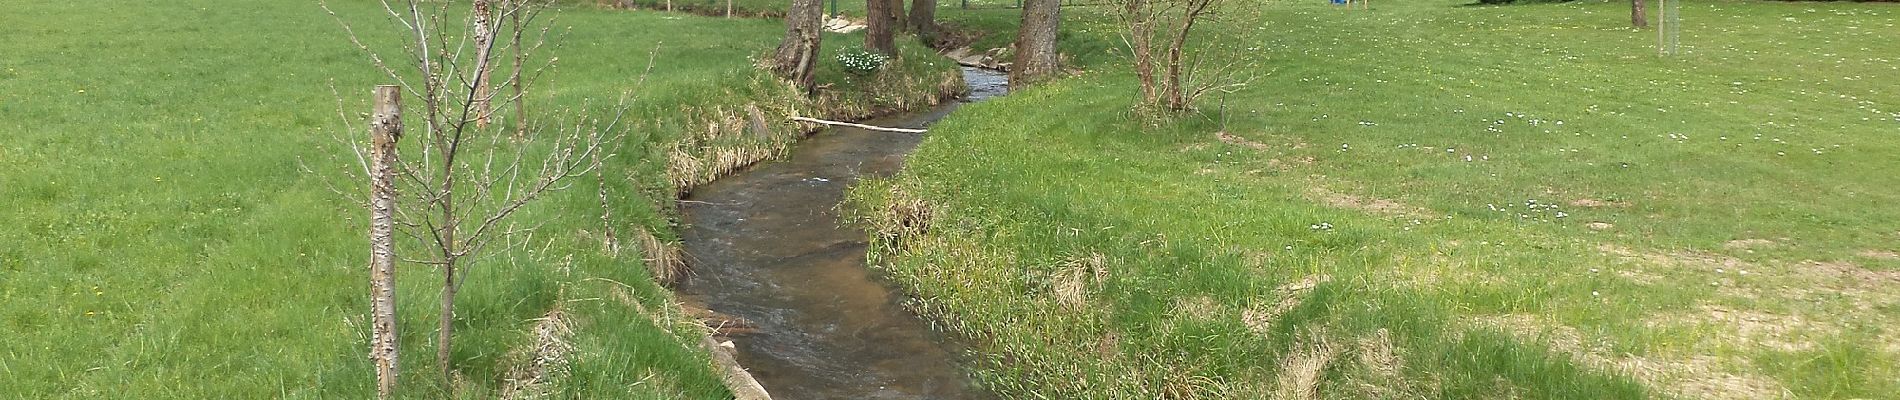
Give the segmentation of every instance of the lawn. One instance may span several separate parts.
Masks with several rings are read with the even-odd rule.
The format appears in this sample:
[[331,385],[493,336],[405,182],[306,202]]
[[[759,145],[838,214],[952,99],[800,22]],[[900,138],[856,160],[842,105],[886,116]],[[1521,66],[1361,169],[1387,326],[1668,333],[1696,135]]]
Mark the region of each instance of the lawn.
[[[984,380],[1008,396],[1061,398],[1252,397],[1476,398],[1509,397],[1614,398],[1896,398],[1900,384],[1900,192],[1900,146],[1891,139],[1900,129],[1900,6],[1850,3],[1691,2],[1684,5],[1681,55],[1658,57],[1655,31],[1629,29],[1628,2],[1602,1],[1495,7],[1430,0],[1377,3],[1371,11],[1348,11],[1316,2],[1259,1],[1263,19],[1218,21],[1258,58],[1258,80],[1234,94],[1204,98],[1199,112],[1158,123],[1132,117],[1133,77],[1112,50],[1104,8],[1064,8],[1066,48],[1086,73],[963,110],[938,124],[900,178],[856,189],[859,211],[889,238],[877,263],[917,298],[910,305],[975,344]],[[1014,22],[994,11],[947,12],[945,19],[1005,31]],[[900,221],[927,222],[927,231],[906,230]]]
[[[96,3],[4,0],[7,27],[0,35],[0,205],[0,327],[0,398],[370,398],[374,391],[366,349],[367,275],[364,212],[326,187],[357,191],[363,183],[342,181],[339,172],[354,165],[333,135],[359,136],[340,121],[368,111],[368,89],[382,78],[315,1],[268,5],[228,0]],[[533,244],[501,252],[475,265],[459,300],[456,357],[463,397],[495,397],[532,362],[536,324],[559,311],[571,332],[561,337],[564,368],[545,389],[567,397],[679,399],[729,397],[700,347],[697,323],[680,316],[669,293],[650,276],[635,238],[650,233],[662,244],[672,238],[669,216],[677,187],[709,179],[716,170],[682,170],[668,160],[742,154],[747,162],[781,153],[800,127],[773,122],[774,136],[735,135],[748,105],[758,105],[775,119],[792,112],[840,118],[932,102],[956,70],[915,45],[902,49],[907,59],[877,78],[850,78],[831,62],[821,65],[821,80],[833,85],[822,100],[811,101],[753,69],[753,58],[774,46],[784,30],[781,22],[568,6],[556,13],[561,61],[531,101],[531,111],[601,106],[632,92],[632,131],[597,185],[590,180],[534,204],[515,220],[541,228],[516,240]],[[425,265],[402,265],[399,274],[405,396],[436,398],[441,379],[432,362],[438,276]],[[375,46],[393,45],[379,6],[364,0],[333,0],[332,6]],[[602,243],[604,230],[616,230],[626,247],[615,252]],[[859,42],[857,36],[831,36],[827,43]]]

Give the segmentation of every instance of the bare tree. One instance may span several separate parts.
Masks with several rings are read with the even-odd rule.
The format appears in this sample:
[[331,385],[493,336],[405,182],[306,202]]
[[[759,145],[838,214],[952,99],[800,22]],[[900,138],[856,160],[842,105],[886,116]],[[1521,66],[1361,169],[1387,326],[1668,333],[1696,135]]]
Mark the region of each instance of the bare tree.
[[1647,20],[1644,0],[1631,0],[1632,10],[1631,19],[1632,17],[1632,26],[1638,28],[1646,28],[1648,24]]
[[[600,119],[583,110],[562,116],[560,124],[536,124],[518,120],[514,128],[484,123],[496,108],[515,107],[556,59],[540,53],[550,40],[548,24],[535,22],[552,0],[510,0],[496,6],[489,0],[476,0],[467,15],[455,11],[456,3],[424,0],[380,0],[387,19],[399,27],[402,56],[390,61],[355,34],[349,22],[324,5],[343,27],[348,38],[408,97],[420,99],[419,157],[407,157],[392,166],[400,190],[410,194],[394,204],[395,230],[408,242],[424,247],[420,257],[400,257],[405,262],[439,267],[443,277],[437,335],[437,361],[445,391],[453,391],[454,369],[452,351],[455,298],[466,277],[466,269],[493,247],[510,247],[514,242],[494,240],[534,229],[510,222],[509,217],[546,194],[567,188],[569,179],[587,175],[613,154],[602,144],[615,142],[622,135],[619,120],[626,110],[624,106]],[[497,46],[511,46],[517,66],[532,58],[541,64],[532,70],[516,67],[505,71],[498,83],[488,77],[504,59]],[[348,141],[365,173],[369,173],[360,142]],[[504,86],[515,86],[514,96],[496,96]],[[532,43],[521,41],[524,32],[537,32]],[[510,40],[496,42],[506,28]],[[503,140],[512,134],[520,140]]]
[[1155,38],[1153,25],[1160,22],[1160,7],[1155,7],[1150,4],[1151,0],[1123,0],[1121,17],[1124,24],[1128,25],[1128,31],[1125,40],[1129,46],[1139,85],[1141,105],[1156,104],[1159,98],[1154,75],[1153,42]]
[[1141,109],[1160,109],[1177,112],[1192,109],[1194,100],[1208,91],[1227,91],[1246,85],[1252,78],[1255,56],[1250,52],[1235,51],[1240,40],[1216,40],[1206,48],[1227,54],[1195,54],[1188,49],[1189,41],[1197,35],[1194,28],[1222,9],[1225,0],[1121,0],[1120,18],[1127,27],[1124,38],[1129,49],[1139,83]]
[[911,7],[908,15],[909,25],[914,33],[928,46],[935,46],[936,36],[938,27],[934,21],[937,4],[935,0],[912,0]]
[[769,67],[777,76],[791,81],[799,87],[808,91],[815,90],[814,72],[820,46],[823,10],[823,0],[793,0],[786,16],[787,32],[775,51]]
[[1022,18],[1015,46],[1015,58],[1010,68],[1010,86],[1015,87],[1027,87],[1052,78],[1059,72],[1059,60],[1056,46],[1060,20],[1060,0],[1024,0],[1023,5]]
[[898,20],[891,7],[895,0],[866,0],[866,23],[865,46],[867,50],[887,55],[895,54],[893,35],[895,28],[893,23]]

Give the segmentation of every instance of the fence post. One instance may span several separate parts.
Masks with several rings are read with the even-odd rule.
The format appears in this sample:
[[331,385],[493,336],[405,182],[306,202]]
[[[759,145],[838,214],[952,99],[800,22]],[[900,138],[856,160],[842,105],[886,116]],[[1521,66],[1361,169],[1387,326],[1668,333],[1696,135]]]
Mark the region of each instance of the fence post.
[[378,85],[373,92],[372,120],[369,125],[372,147],[370,151],[370,179],[371,183],[369,236],[371,247],[370,278],[372,290],[371,337],[369,356],[374,361],[379,398],[388,399],[392,397],[398,372],[395,302],[395,267],[393,223],[395,187],[396,144],[401,135],[400,86]]

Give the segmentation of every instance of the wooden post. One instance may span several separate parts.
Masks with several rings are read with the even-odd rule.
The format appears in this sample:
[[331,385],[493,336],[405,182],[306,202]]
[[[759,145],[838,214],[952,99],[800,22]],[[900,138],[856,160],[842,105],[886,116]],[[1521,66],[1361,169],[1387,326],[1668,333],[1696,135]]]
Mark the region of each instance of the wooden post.
[[398,361],[395,302],[395,265],[393,227],[395,188],[396,145],[402,131],[400,112],[400,86],[381,85],[374,88],[372,121],[369,125],[372,147],[370,152],[371,210],[369,237],[371,246],[370,277],[372,301],[371,322],[372,329],[369,354],[375,365],[379,399],[392,398],[397,381]]

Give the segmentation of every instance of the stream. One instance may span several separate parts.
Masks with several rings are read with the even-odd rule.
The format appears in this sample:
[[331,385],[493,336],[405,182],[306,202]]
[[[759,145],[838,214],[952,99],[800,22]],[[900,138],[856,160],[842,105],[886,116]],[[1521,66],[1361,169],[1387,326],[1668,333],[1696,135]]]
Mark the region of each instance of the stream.
[[[728,330],[738,360],[775,399],[993,399],[958,364],[959,348],[901,305],[904,295],[866,267],[866,233],[841,221],[838,208],[846,189],[862,176],[886,177],[897,172],[923,135],[872,131],[847,127],[830,127],[799,143],[787,159],[764,163],[696,188],[680,205],[686,227],[681,234],[693,271],[678,286],[682,301],[742,322],[742,329]],[[874,126],[920,128],[951,114],[959,105],[1006,94],[1006,77],[996,72],[964,68],[964,78],[971,89],[964,101],[947,103],[928,110],[863,121]]]

